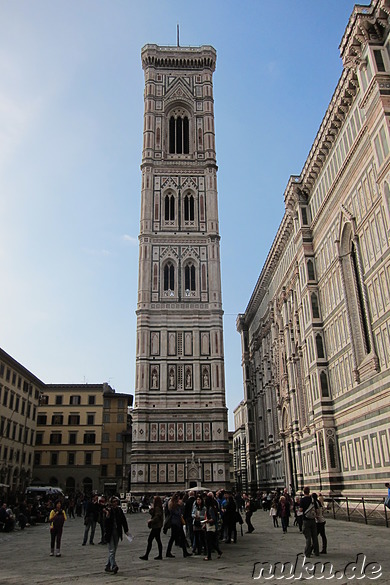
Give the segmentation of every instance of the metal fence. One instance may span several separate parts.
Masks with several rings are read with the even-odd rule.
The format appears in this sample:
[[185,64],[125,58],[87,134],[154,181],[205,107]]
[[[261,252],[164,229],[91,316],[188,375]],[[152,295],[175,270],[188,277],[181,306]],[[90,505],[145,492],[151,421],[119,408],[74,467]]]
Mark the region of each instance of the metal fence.
[[336,498],[326,498],[326,504],[327,514],[332,515],[334,519],[339,519],[349,521],[361,522],[366,524],[381,525],[389,527],[390,515],[390,510],[384,504],[384,499],[380,500],[361,497],[362,498],[346,497],[340,497]]

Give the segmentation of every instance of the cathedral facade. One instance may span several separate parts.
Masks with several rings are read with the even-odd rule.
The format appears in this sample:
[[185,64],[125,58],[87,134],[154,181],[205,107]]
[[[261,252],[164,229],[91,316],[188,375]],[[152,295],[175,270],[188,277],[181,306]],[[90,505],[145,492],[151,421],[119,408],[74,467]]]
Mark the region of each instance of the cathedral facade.
[[291,176],[284,194],[285,212],[255,288],[244,313],[237,317],[237,328],[241,336],[244,398],[236,410],[237,428],[234,439],[236,477],[244,481],[243,489],[267,489],[292,485],[298,491],[306,484],[327,494],[382,495],[390,474],[390,429],[388,424],[390,407],[390,159],[389,143],[390,87],[390,1],[372,0],[370,6],[355,6],[340,45],[343,71],[300,176]]
[[225,396],[219,223],[218,216],[217,175],[214,124],[213,77],[217,54],[212,46],[192,47],[145,45],[141,54],[145,78],[140,235],[139,240],[139,272],[137,318],[136,380],[132,443],[131,488],[134,493],[155,492],[168,492],[201,484],[212,489],[226,487],[229,480],[229,460],[227,414]]

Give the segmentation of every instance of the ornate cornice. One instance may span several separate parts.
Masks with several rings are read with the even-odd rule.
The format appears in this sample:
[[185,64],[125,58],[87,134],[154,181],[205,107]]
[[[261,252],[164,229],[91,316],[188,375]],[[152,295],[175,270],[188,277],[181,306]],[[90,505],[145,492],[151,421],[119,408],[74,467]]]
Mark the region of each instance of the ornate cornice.
[[340,44],[340,54],[345,68],[354,68],[358,66],[362,63],[362,53],[364,45],[368,43],[382,44],[384,38],[384,34],[387,29],[389,24],[390,4],[390,0],[373,0],[369,6],[356,5],[353,11]]
[[205,68],[209,68],[213,72],[216,66],[216,51],[212,46],[188,47],[160,46],[153,44],[146,44],[141,51],[142,66],[144,70],[150,66],[154,67],[170,69],[191,69],[200,70]]

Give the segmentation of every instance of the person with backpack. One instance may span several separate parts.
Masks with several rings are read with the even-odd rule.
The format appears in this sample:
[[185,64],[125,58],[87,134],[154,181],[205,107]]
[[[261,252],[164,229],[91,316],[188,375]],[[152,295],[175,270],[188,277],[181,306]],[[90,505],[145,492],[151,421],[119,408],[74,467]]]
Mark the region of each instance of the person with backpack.
[[310,487],[305,487],[303,491],[304,495],[301,499],[300,504],[300,510],[303,516],[303,533],[306,540],[306,544],[304,553],[307,558],[310,558],[312,552],[314,552],[314,556],[319,556],[319,547],[316,521],[318,504],[310,494]]
[[[65,522],[67,518],[65,512],[62,508],[61,501],[57,501],[55,507],[51,510],[49,518],[50,525],[51,549],[50,556],[54,556],[59,557],[61,556],[60,548],[64,522]],[[55,548],[55,544],[56,546],[56,551]]]

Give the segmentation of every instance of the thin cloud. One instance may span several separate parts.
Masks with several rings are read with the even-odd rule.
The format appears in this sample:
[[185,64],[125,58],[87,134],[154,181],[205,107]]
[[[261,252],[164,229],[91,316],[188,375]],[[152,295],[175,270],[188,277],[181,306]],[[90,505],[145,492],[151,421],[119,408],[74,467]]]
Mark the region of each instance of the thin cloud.
[[131,244],[132,245],[138,245],[138,238],[136,238],[127,234],[126,234],[122,236],[122,240]]

